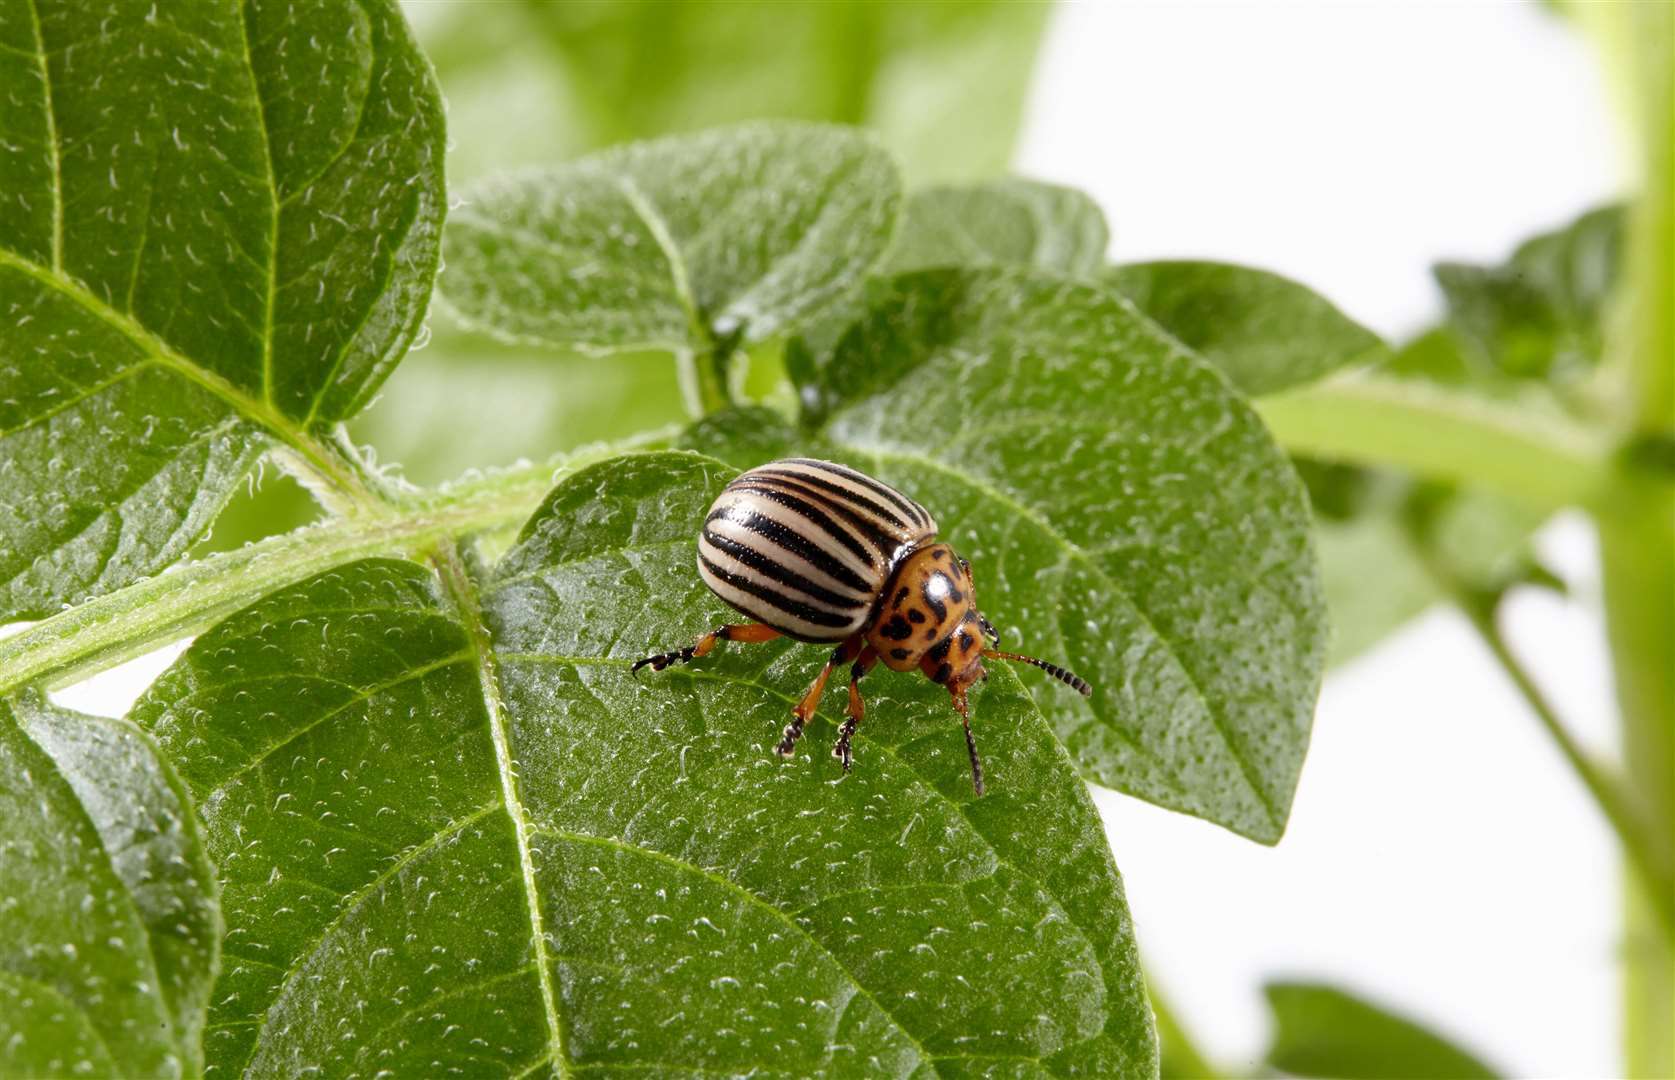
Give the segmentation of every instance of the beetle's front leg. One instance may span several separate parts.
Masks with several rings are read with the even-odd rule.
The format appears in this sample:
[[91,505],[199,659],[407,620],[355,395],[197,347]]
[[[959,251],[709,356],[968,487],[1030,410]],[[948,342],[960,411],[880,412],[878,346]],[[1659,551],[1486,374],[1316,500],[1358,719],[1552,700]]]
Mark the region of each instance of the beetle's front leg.
[[832,671],[840,664],[853,660],[863,649],[863,638],[858,633],[837,647],[802,699],[792,710],[792,719],[783,730],[782,738],[776,747],[776,752],[782,757],[790,757],[804,728],[815,712]]
[[636,673],[643,667],[649,665],[655,671],[660,671],[674,663],[684,663],[706,655],[721,641],[748,643],[765,642],[781,636],[780,632],[763,623],[723,625],[703,635],[692,645],[676,650],[649,656],[637,661],[632,665],[631,672]]
[[970,726],[968,715],[968,703],[964,684],[951,688],[951,692],[954,708],[961,718],[967,746],[975,793],[980,798],[985,792],[983,771],[974,736]]
[[852,761],[851,738],[864,715],[864,703],[858,688],[859,681],[878,660],[878,652],[868,644],[862,651],[851,669],[847,715],[832,754],[841,761],[844,772],[850,771]]

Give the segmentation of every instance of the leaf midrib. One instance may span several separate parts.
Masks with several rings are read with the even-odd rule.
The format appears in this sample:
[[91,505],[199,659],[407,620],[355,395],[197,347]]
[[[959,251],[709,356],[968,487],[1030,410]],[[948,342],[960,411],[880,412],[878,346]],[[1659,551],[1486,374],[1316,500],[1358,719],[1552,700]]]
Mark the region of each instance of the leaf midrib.
[[379,513],[384,504],[346,470],[334,464],[331,452],[304,428],[290,420],[272,406],[242,390],[222,376],[185,357],[136,320],[110,306],[76,280],[9,249],[0,247],[0,265],[16,269],[76,304],[140,348],[144,362],[156,363],[206,390],[302,456],[321,478],[355,500],[358,509]]
[[63,204],[61,154],[57,132],[56,111],[42,25],[40,20],[38,0],[26,0],[36,47],[35,59],[41,77],[48,146],[53,176],[52,195],[53,224],[51,241],[53,270],[61,270],[63,263]]
[[688,332],[692,336],[688,348],[708,348],[713,341],[713,333],[702,315],[695,295],[692,290],[684,259],[664,219],[650,199],[626,173],[602,170],[602,175],[612,184],[652,236],[668,265],[672,284],[688,322]]
[[[648,853],[675,863],[722,884],[764,907],[828,956],[847,975],[859,993],[868,997],[920,1051],[924,1063],[936,1074],[935,1062],[977,1055],[932,1054],[894,1013],[875,998],[872,992],[827,945],[793,920],[792,915],[736,882],[664,852],[612,838],[565,834],[569,838],[611,843],[636,852]],[[1031,883],[1051,897],[1068,922],[1083,939],[1098,966],[1099,984],[1105,986],[1104,964],[1087,930],[1071,915],[1062,898],[1046,882],[1000,853],[969,813],[970,805],[951,798],[900,757],[897,747],[878,742],[872,744],[921,784],[925,790],[954,809],[971,829],[972,835],[982,842],[995,863]],[[633,662],[613,657],[567,655],[538,652],[502,652],[497,655],[503,660],[539,664],[625,668]],[[673,677],[733,686],[749,686],[789,704],[797,704],[798,698],[760,680],[688,668],[671,673]],[[1039,718],[1056,753],[1068,771],[1075,774],[1076,767],[1043,715]],[[823,706],[814,712],[836,727],[838,723]],[[1107,850],[1107,869],[1117,875]],[[561,830],[537,827],[537,831],[558,834]],[[1090,814],[1096,813],[1090,803],[1086,808]]]
[[1078,561],[1125,600],[1129,607],[1166,650],[1184,677],[1239,768],[1242,777],[1259,802],[1276,832],[1283,829],[1285,818],[1277,812],[1272,798],[1262,785],[1247,754],[1232,737],[1226,719],[1215,707],[1196,674],[1187,664],[1171,638],[1161,632],[1145,609],[1086,551],[1059,532],[1043,514],[977,476],[963,472],[941,461],[897,448],[864,445],[833,439],[834,445],[884,461],[893,461],[941,473],[969,486],[1030,522],[1061,549],[1066,560]]
[[443,589],[455,607],[468,638],[488,718],[505,809],[512,822],[531,928],[532,945],[548,1034],[548,1050],[556,1070],[563,1076],[570,1071],[548,953],[547,938],[529,839],[532,828],[520,794],[492,640],[483,619],[477,585],[460,556],[458,547],[450,542],[439,546],[432,559]]

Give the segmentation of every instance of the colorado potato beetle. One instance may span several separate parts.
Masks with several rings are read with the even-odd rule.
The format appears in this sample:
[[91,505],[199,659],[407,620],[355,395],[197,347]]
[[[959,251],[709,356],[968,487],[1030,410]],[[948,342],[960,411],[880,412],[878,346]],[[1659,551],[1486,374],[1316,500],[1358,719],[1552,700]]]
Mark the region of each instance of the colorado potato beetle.
[[847,773],[852,765],[851,739],[864,713],[858,682],[878,660],[896,672],[918,669],[948,690],[963,724],[976,794],[984,794],[982,767],[968,718],[967,689],[986,676],[984,658],[1029,663],[1088,697],[1092,687],[1077,675],[1037,658],[998,650],[999,634],[977,608],[969,563],[936,539],[937,524],[921,505],[891,487],[845,465],[793,457],[748,470],[729,483],[711,507],[699,535],[697,563],[701,579],[720,598],[755,622],[719,626],[688,646],[637,660],[632,671],[648,666],[657,671],[707,655],[721,641],[760,643],[782,636],[809,643],[840,643],[796,707],[775,750],[783,757],[790,757],[836,666],[851,662],[848,706],[833,753]]

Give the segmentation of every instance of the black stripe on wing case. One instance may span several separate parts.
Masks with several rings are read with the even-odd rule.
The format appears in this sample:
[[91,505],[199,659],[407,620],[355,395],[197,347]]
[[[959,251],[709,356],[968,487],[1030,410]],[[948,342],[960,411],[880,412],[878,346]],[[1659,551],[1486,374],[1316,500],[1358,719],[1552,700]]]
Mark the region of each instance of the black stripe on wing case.
[[875,516],[863,512],[822,492],[803,478],[792,479],[781,477],[751,475],[752,490],[758,490],[764,485],[813,500],[833,515],[853,525],[855,530],[878,549],[880,557],[886,557],[898,543],[897,538],[890,534],[891,530]]
[[747,492],[759,495],[804,517],[813,525],[840,543],[866,564],[875,566],[880,560],[880,552],[869,552],[855,536],[840,526],[822,509],[780,486],[768,486],[774,481],[766,481],[760,484],[746,482],[742,478],[728,487],[728,491]]
[[797,531],[774,519],[754,513],[741,517],[732,517],[732,507],[724,507],[709,514],[705,522],[706,527],[719,519],[724,519],[803,559],[844,586],[852,588],[866,596],[875,588],[822,547]]
[[916,519],[922,525],[930,525],[928,513],[916,503],[882,482],[851,468],[835,463],[818,461],[814,459],[796,458],[787,461],[797,464],[830,472],[868,488],[893,503],[905,513]]
[[886,506],[871,499],[860,493],[821,477],[804,472],[763,468],[754,471],[754,474],[797,481],[817,488],[849,503],[883,522],[887,522],[901,529],[911,528],[912,524]]
[[758,572],[777,583],[798,591],[836,610],[863,611],[867,606],[852,597],[847,597],[825,588],[768,555],[737,541],[705,529],[702,535],[704,541],[719,552]]
[[742,592],[760,599],[769,606],[797,619],[812,625],[836,628],[850,626],[854,617],[841,615],[800,602],[768,586],[756,583],[727,571],[717,565],[700,551],[699,558],[705,569],[727,585]]

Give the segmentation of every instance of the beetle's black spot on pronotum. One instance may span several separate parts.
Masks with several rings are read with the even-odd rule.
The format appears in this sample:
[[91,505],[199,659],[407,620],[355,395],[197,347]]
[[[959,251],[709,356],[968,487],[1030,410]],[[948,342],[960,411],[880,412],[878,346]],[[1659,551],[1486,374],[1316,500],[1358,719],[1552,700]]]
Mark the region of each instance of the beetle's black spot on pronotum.
[[932,676],[933,681],[939,683],[946,683],[951,676],[952,672],[952,664],[943,661]]
[[901,660],[907,659],[910,654],[908,649],[900,647],[895,647],[890,650],[890,654],[894,659]]
[[902,586],[897,592],[891,605],[895,607],[900,607],[909,594],[910,591],[908,587]]
[[900,641],[907,639],[911,634],[912,630],[907,621],[900,614],[896,614],[881,628],[880,633],[885,637],[891,640]]
[[910,621],[915,624],[922,624],[927,620],[924,612],[916,608],[908,611],[907,616]]
[[946,549],[936,549],[931,554],[933,560],[941,561],[947,559],[948,553]]
[[960,647],[962,651],[969,651],[974,641],[968,631],[961,629],[958,634],[958,639]]
[[949,596],[952,601],[957,604],[963,602],[965,598],[964,593],[957,588],[950,587]]
[[929,650],[927,654],[932,660],[940,661],[946,658],[953,644],[953,640],[951,636],[944,639]]

